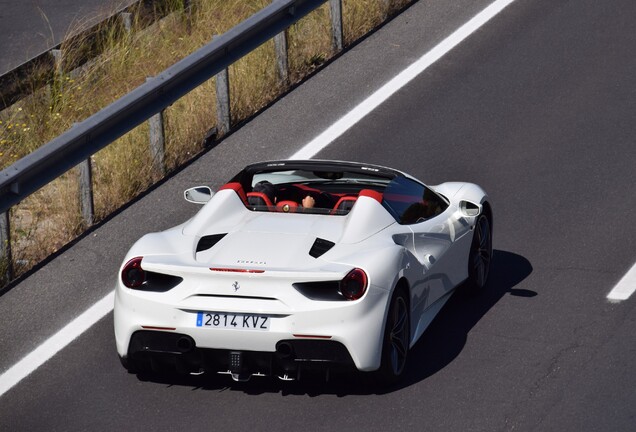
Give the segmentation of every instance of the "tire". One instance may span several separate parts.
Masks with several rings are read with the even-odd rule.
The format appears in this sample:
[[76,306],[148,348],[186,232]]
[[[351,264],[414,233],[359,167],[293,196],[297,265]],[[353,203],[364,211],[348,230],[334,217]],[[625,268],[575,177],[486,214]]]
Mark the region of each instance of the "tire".
[[468,280],[470,288],[475,291],[482,291],[486,285],[488,278],[490,266],[492,258],[492,232],[490,223],[488,218],[483,214],[478,217],[475,225],[468,263],[469,269],[469,278]]
[[398,289],[393,295],[391,301],[384,330],[382,354],[381,365],[378,371],[378,378],[382,385],[390,385],[395,383],[400,379],[404,372],[408,356],[410,341],[410,315],[408,298],[404,289]]
[[152,371],[151,366],[151,362],[146,359],[135,358],[131,358],[131,356],[124,357],[118,356],[122,366],[131,374],[141,374],[148,373]]
[[136,364],[133,360],[128,357],[123,357],[119,356],[119,361],[120,359],[121,364],[128,372],[129,373],[134,374],[138,372],[138,369]]

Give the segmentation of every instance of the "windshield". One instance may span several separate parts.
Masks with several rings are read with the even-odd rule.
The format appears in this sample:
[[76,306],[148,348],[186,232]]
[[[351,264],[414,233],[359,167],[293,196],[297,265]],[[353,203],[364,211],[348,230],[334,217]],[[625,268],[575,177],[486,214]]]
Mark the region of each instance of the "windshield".
[[385,176],[381,176],[370,173],[343,170],[319,171],[298,169],[280,171],[270,170],[254,173],[249,182],[249,192],[247,192],[248,206],[252,211],[275,211],[289,213],[305,213],[314,214],[347,215],[355,203],[360,190],[367,189],[382,191],[391,180]]
[[355,185],[372,185],[385,186],[390,181],[388,179],[356,172],[329,172],[298,170],[257,173],[252,177],[252,187],[262,181],[268,181],[275,185],[284,184],[296,183],[308,185],[312,184],[317,185],[331,186],[335,189],[342,189],[342,185],[352,184]]

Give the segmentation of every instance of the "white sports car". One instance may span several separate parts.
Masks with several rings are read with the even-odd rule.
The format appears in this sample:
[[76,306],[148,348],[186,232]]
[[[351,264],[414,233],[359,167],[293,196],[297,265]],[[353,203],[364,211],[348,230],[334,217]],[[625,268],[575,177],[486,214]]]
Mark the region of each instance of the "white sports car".
[[487,194],[476,184],[451,182],[429,187],[405,173],[389,168],[350,162],[308,160],[266,162],[247,166],[215,194],[206,186],[185,190],[185,200],[203,205],[198,214],[183,224],[163,232],[147,234],[135,243],[123,261],[116,288],[114,322],[117,350],[123,364],[130,372],[170,367],[184,373],[215,372],[229,374],[235,380],[246,380],[253,376],[269,375],[296,380],[302,371],[318,368],[325,370],[352,365],[360,371],[376,371],[385,384],[396,381],[403,373],[409,351],[460,283],[478,290],[486,284],[492,252],[492,210]]

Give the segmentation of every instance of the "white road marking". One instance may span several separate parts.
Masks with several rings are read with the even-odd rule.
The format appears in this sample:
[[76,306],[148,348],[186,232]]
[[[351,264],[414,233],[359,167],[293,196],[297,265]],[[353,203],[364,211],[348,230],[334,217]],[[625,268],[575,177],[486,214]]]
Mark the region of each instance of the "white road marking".
[[451,50],[494,17],[515,0],[497,0],[491,4],[463,25],[432,49],[384,85],[306,145],[293,155],[289,159],[309,159],[343,134],[359,121]]
[[[392,95],[495,16],[515,0],[496,0],[418,60],[387,83],[343,117],[293,155],[288,159],[309,159],[332,142]],[[17,363],[0,375],[0,396],[2,395],[68,345],[102,318],[112,311],[114,302],[114,291],[112,291]]]
[[99,320],[112,311],[114,302],[114,291],[112,291],[68,324],[13,366],[3,373],[0,377],[0,396],[10,389],[20,381],[38,368],[65,347],[91,327]]
[[611,301],[620,301],[627,300],[636,290],[636,264],[634,264],[631,269],[627,272],[614,288],[610,292],[607,297]]

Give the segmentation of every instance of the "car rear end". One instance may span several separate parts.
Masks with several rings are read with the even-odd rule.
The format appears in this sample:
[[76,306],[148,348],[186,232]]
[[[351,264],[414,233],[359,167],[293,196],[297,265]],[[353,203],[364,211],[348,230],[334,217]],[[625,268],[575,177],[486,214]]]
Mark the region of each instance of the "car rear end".
[[315,262],[313,269],[301,271],[265,268],[258,261],[241,265],[207,267],[195,262],[174,264],[174,256],[169,263],[165,256],[131,257],[123,266],[116,291],[115,310],[115,330],[118,353],[130,369],[170,367],[185,372],[211,371],[231,374],[235,380],[247,379],[253,375],[274,375],[289,379],[304,370],[318,367],[323,369],[354,365],[358,370],[373,370],[379,366],[382,328],[388,294],[385,289],[374,286],[366,271],[352,266]]

